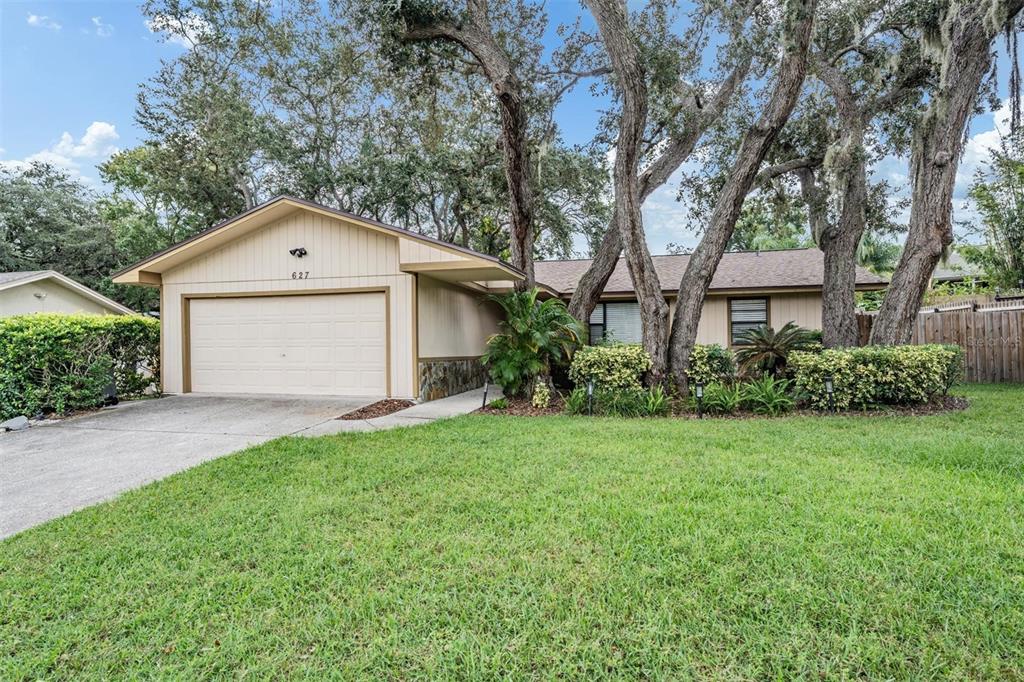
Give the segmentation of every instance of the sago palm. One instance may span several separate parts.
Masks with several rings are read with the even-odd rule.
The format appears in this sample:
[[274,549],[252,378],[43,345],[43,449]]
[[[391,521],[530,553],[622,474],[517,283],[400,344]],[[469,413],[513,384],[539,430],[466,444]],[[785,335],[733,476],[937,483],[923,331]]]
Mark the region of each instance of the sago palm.
[[501,385],[506,394],[513,397],[523,395],[536,376],[549,374],[551,363],[568,359],[572,351],[580,342],[583,331],[582,325],[571,316],[563,302],[554,298],[537,301],[539,290],[535,288],[528,291],[489,296],[488,299],[499,304],[506,318],[499,324],[501,331],[488,339],[486,352],[482,358],[495,382]]
[[763,325],[745,332],[736,339],[737,344],[743,344],[734,352],[737,362],[744,373],[749,375],[758,371],[770,373],[774,376],[779,376],[784,372],[789,353],[795,350],[804,350],[813,343],[814,338],[810,331],[790,321],[777,332],[773,328]]

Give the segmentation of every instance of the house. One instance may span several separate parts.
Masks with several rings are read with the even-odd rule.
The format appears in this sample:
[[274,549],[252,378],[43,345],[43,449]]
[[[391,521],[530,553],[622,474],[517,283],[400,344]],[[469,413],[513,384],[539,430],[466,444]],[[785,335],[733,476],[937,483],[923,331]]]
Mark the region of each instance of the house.
[[[498,329],[499,309],[485,295],[507,291],[525,275],[499,259],[420,234],[295,198],[280,197],[210,228],[117,274],[114,282],[160,288],[162,379],[164,392],[312,394],[434,399],[482,385],[486,375],[479,361],[488,337]],[[791,319],[812,327],[820,326],[821,254],[815,251],[727,254],[716,277],[702,329],[702,341],[728,343],[730,333],[767,320],[774,324]],[[626,268],[620,263],[591,322],[595,333],[625,341],[639,340],[639,316]],[[588,261],[537,262],[537,274],[546,295],[568,297]],[[669,299],[685,265],[685,255],[655,258]],[[860,287],[879,287],[883,280],[859,271]]]
[[[778,328],[791,321],[810,329],[821,329],[824,254],[818,249],[785,249],[780,250],[745,252],[728,252],[723,255],[709,288],[698,327],[697,343],[731,346],[742,332],[763,325]],[[624,342],[639,342],[641,338],[640,312],[625,258],[620,258],[589,321],[591,339],[611,339]],[[535,264],[535,278],[554,289],[567,301],[580,278],[590,265],[590,260],[541,261]],[[690,257],[686,255],[662,255],[651,257],[672,314],[679,284]],[[886,280],[861,267],[856,268],[856,288],[861,291],[885,289]]]
[[0,317],[43,312],[105,314],[133,314],[134,311],[53,270],[0,273]]
[[930,286],[947,283],[963,283],[969,280],[972,288],[977,284],[982,283],[986,276],[984,270],[978,266],[969,262],[954,248],[949,251],[948,255],[937,264],[933,273]]

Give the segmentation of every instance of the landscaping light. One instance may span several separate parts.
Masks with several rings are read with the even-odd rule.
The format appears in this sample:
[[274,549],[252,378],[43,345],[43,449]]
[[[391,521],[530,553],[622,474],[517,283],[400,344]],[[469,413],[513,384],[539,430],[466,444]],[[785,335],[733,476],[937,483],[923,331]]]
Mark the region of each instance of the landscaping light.
[[702,403],[704,392],[704,386],[703,382],[697,382],[695,386],[695,396],[697,400],[698,417],[702,419],[703,413],[702,407]]
[[833,376],[829,374],[824,377],[825,388],[828,398],[829,407],[830,411],[835,411],[834,392]]
[[588,411],[588,413],[591,417],[593,413],[593,403],[594,383],[592,379],[587,382]]
[[481,407],[486,408],[488,403],[487,399],[489,387],[489,380],[485,380],[483,395],[483,403]]

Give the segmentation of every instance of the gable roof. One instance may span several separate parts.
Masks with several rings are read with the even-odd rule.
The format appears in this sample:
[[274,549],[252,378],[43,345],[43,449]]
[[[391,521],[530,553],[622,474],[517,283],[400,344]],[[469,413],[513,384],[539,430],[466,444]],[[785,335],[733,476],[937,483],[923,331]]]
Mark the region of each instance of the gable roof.
[[139,273],[161,273],[208,250],[222,245],[235,238],[233,232],[245,233],[264,226],[293,211],[303,209],[344,220],[357,226],[425,244],[501,270],[506,279],[517,280],[523,279],[524,273],[517,268],[495,257],[402,228],[295,197],[282,195],[200,232],[114,274],[114,281],[120,283],[150,283]]
[[134,310],[108,298],[90,288],[75,281],[54,270],[43,270],[39,271],[27,271],[0,273],[0,291],[11,289],[34,282],[48,280],[73,291],[103,307],[125,314],[135,314]]
[[[710,286],[710,292],[769,289],[807,289],[820,288],[823,284],[824,262],[823,253],[817,249],[788,249],[782,250],[743,252],[728,252],[723,255]],[[582,276],[590,266],[591,259],[578,260],[540,261],[535,263],[536,278],[563,294],[571,294]],[[676,292],[689,260],[689,255],[659,255],[652,258],[663,292]],[[625,258],[620,258],[604,290],[605,294],[635,294]],[[859,288],[882,288],[888,281],[858,265],[856,272],[856,283]]]

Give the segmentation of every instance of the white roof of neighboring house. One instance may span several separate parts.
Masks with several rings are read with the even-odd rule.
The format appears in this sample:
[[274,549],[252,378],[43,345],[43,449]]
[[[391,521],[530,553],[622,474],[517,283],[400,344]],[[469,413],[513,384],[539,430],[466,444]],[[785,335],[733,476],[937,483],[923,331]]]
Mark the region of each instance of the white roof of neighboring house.
[[53,270],[41,270],[39,271],[25,271],[0,273],[0,291],[10,289],[43,280],[49,280],[93,301],[99,305],[123,314],[135,314],[135,311]]

